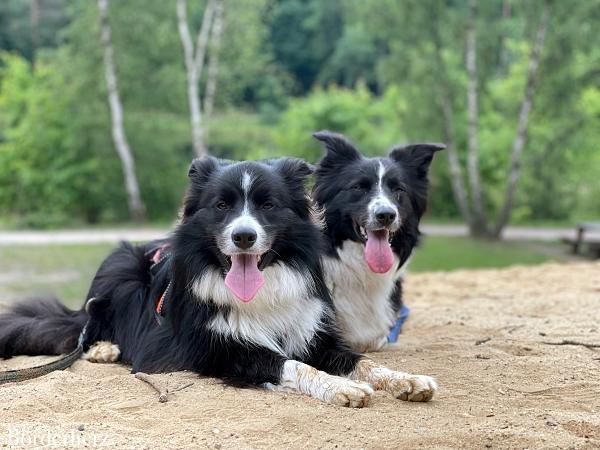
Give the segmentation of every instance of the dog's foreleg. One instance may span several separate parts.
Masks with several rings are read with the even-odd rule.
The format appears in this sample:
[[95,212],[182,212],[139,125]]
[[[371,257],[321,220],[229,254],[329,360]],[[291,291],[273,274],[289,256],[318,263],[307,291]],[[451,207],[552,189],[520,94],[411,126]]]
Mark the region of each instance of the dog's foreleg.
[[407,373],[395,371],[382,366],[377,365],[374,361],[364,358],[357,363],[356,368],[347,376],[351,379],[357,380],[369,383],[376,390],[382,390],[391,393],[394,397],[402,400],[424,402],[431,400],[437,390],[437,383],[432,377],[421,375],[412,375]]
[[331,375],[299,361],[288,360],[284,363],[279,384],[275,385],[269,383],[264,386],[269,389],[286,392],[299,392],[329,403],[344,406],[359,408],[368,405],[373,390],[369,384],[361,381],[354,381],[347,378]]

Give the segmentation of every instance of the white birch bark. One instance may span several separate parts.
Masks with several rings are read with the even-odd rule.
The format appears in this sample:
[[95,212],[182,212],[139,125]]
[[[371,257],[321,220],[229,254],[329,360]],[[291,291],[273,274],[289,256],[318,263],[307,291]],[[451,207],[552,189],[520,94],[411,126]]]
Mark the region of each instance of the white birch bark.
[[478,157],[479,152],[478,131],[479,120],[478,105],[477,55],[476,13],[477,5],[477,0],[469,0],[469,17],[467,31],[466,60],[466,67],[468,76],[467,97],[468,123],[467,132],[468,136],[467,143],[467,170],[472,199],[473,222],[471,232],[475,235],[487,235],[487,225],[482,186],[480,180]]
[[219,58],[222,32],[223,28],[223,5],[222,0],[216,0],[214,16],[214,20],[211,32],[210,41],[210,51],[208,65],[208,70],[205,94],[204,97],[203,108],[205,124],[205,136],[208,141],[209,127],[213,109],[219,70]]
[[197,156],[200,157],[208,153],[205,141],[205,135],[200,98],[199,87],[199,82],[203,69],[208,41],[215,11],[215,0],[209,0],[204,12],[202,24],[198,34],[195,48],[190,34],[187,15],[187,0],[177,0],[177,7],[178,27],[183,49],[187,80],[188,101],[190,110],[190,117],[192,132],[192,141],[194,150]]
[[432,29],[435,48],[435,56],[438,69],[438,80],[440,87],[440,92],[445,142],[447,148],[451,182],[454,198],[456,203],[463,218],[472,230],[472,216],[464,183],[458,152],[455,143],[453,123],[453,110],[450,98],[450,88],[448,83],[445,65],[443,58],[441,38],[435,23]]
[[509,221],[514,202],[514,197],[520,174],[521,158],[526,143],[529,120],[529,116],[532,108],[537,84],[537,76],[542,53],[544,48],[545,41],[550,14],[548,3],[544,1],[544,7],[529,60],[529,64],[524,96],[521,105],[517,129],[513,145],[508,179],[503,206],[500,212],[494,231],[494,236],[500,237],[502,231]]
[[97,0],[101,31],[100,39],[104,54],[105,75],[111,118],[112,135],[115,147],[121,162],[130,214],[133,219],[140,221],[145,219],[146,211],[141,197],[135,169],[135,161],[129,146],[124,128],[123,110],[118,90],[117,79],[113,55],[113,51],[111,39],[111,29],[108,18],[109,0]]

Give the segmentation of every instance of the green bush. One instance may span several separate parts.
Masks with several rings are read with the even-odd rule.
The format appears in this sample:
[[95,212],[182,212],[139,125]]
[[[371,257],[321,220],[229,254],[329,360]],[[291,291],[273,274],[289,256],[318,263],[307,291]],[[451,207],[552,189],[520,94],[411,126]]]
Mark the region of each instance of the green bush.
[[344,134],[356,143],[362,151],[369,155],[384,155],[392,144],[406,141],[398,111],[402,108],[402,102],[395,89],[391,89],[381,98],[376,97],[360,82],[354,90],[332,86],[326,89],[316,89],[306,98],[293,99],[277,125],[276,136],[280,154],[287,154],[305,158],[314,163],[322,154],[322,147],[312,136],[313,132],[326,129]]
[[71,106],[67,92],[67,82],[61,72],[52,65],[39,63],[32,72],[27,62],[15,55],[3,54],[1,58],[2,69],[0,73],[0,112],[3,123],[11,126],[5,128],[0,145],[0,183],[3,187],[0,194],[0,209],[2,213],[26,218],[25,224],[38,226],[53,225],[80,219],[86,221],[94,219],[85,213],[94,188],[89,185],[97,170],[97,160],[76,142],[71,116]]

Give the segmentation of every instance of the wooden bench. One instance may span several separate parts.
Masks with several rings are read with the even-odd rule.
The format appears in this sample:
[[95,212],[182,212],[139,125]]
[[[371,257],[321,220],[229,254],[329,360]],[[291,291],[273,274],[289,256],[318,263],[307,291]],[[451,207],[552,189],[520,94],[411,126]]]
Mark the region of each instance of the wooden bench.
[[[573,254],[580,254],[585,245],[590,253],[597,258],[600,258],[600,237],[597,232],[600,232],[600,222],[584,222],[577,224],[576,229],[575,238],[563,238],[563,241],[571,245]],[[591,232],[595,233],[595,236],[589,236],[590,231]]]

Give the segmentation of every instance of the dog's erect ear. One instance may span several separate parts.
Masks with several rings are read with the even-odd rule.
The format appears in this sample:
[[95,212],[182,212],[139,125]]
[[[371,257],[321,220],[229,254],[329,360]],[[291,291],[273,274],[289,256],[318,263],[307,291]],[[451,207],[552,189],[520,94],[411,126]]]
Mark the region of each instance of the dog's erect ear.
[[325,130],[313,133],[313,137],[314,137],[324,143],[327,153],[323,159],[323,161],[327,160],[330,164],[335,161],[344,162],[350,162],[361,158],[361,155],[355,146],[343,135]]
[[426,143],[422,144],[417,144],[395,147],[390,151],[389,156],[392,160],[400,164],[404,167],[413,169],[419,178],[426,178],[434,153],[435,153],[446,148],[445,144],[431,143],[432,144]]

